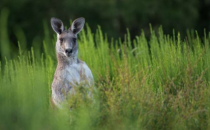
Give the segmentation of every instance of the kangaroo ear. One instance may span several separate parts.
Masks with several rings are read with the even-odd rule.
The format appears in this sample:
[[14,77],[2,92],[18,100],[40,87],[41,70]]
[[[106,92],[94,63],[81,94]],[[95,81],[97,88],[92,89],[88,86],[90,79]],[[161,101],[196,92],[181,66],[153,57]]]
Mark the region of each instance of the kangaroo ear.
[[51,20],[51,25],[53,29],[57,34],[61,34],[63,32],[64,28],[63,22],[59,19],[52,17]]
[[85,19],[81,17],[82,18],[76,18],[78,19],[74,20],[70,28],[74,34],[78,34],[82,29],[83,28],[85,23]]

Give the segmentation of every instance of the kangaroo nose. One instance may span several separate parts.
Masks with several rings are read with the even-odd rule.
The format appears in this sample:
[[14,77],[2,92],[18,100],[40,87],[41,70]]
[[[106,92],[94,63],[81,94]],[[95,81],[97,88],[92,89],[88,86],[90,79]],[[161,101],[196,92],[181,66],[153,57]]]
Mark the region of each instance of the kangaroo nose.
[[67,54],[71,54],[72,53],[72,49],[66,49],[65,52]]

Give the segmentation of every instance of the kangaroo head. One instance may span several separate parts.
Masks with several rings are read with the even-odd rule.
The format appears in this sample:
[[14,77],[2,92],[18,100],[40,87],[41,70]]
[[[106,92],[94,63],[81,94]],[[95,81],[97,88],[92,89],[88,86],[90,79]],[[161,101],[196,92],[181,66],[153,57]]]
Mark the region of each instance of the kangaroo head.
[[68,58],[73,57],[77,57],[78,51],[77,35],[82,29],[84,25],[85,21],[85,19],[83,18],[79,18],[73,21],[73,22],[71,26],[68,30],[65,30],[64,27],[63,22],[59,19],[55,18],[51,18],[51,25],[53,29],[57,34],[56,51],[58,53],[61,55],[66,56]]

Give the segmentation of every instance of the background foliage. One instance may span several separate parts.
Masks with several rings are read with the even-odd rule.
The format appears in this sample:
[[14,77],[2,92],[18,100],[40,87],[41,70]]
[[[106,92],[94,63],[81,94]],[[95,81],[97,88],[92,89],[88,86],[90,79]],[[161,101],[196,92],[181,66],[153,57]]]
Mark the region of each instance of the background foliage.
[[119,36],[123,38],[127,27],[130,29],[131,37],[133,38],[141,32],[141,29],[144,29],[147,37],[149,33],[149,23],[152,24],[154,29],[156,29],[161,25],[163,25],[164,32],[172,34],[172,29],[175,29],[176,31],[180,31],[183,37],[185,36],[186,29],[193,29],[197,30],[202,36],[204,27],[209,30],[210,17],[209,13],[210,9],[210,2],[207,0],[138,0],[107,0],[103,1],[95,0],[43,0],[38,0],[34,1],[26,0],[0,0],[0,10],[6,7],[9,11],[9,18],[8,23],[9,31],[9,37],[15,44],[17,40],[16,35],[18,31],[24,32],[29,45],[33,40],[37,40],[41,41],[44,32],[43,27],[43,19],[48,26],[50,26],[49,23],[51,17],[57,17],[63,20],[63,21],[67,26],[70,19],[74,19],[78,17],[85,17],[88,23],[93,30],[97,29],[97,25],[100,25],[104,31],[109,35],[107,36],[118,38]]

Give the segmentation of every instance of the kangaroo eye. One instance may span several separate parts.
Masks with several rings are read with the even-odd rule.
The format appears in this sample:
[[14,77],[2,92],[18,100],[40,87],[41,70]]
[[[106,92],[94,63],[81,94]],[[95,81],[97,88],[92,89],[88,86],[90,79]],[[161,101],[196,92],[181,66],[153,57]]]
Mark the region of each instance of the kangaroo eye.
[[59,39],[61,43],[63,42],[63,38],[61,38]]
[[73,37],[73,41],[75,44],[77,39],[75,37],[74,39]]

